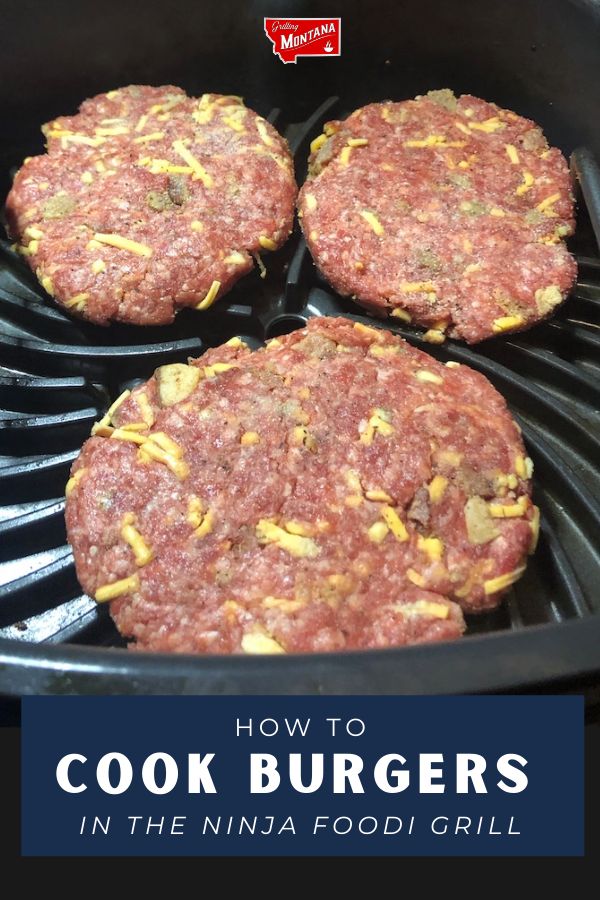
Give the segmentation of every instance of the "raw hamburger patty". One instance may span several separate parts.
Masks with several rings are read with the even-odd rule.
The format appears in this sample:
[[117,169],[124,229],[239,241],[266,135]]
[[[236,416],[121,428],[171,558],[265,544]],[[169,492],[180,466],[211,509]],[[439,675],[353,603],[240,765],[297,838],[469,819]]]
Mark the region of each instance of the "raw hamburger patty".
[[340,318],[311,320],[307,328],[270,342],[264,350],[252,353],[236,338],[189,364],[164,366],[144,385],[122,396],[98,425],[74,465],[67,489],[67,527],[81,585],[97,601],[112,600],[111,613],[120,631],[143,649],[210,653],[322,651],[393,646],[460,637],[464,626],[461,610],[478,611],[497,606],[503,591],[523,573],[525,555],[535,545],[539,513],[530,500],[531,463],[504,401],[482,375],[457,364],[442,365],[391,334]]
[[567,165],[560,151],[549,147],[540,129],[532,122],[468,94],[457,99],[450,90],[442,90],[403,103],[375,103],[358,110],[343,122],[331,122],[312,144],[308,179],[300,193],[299,208],[303,230],[317,266],[340,294],[349,295],[377,315],[389,315],[430,328],[428,339],[441,343],[444,332],[473,343],[502,332],[522,330],[551,314],[572,288],[577,266],[562,241],[574,228],[574,210]]
[[76,115],[57,119],[42,127],[48,143],[48,153],[28,159],[17,174],[6,204],[9,228],[46,291],[71,312],[101,325],[113,320],[139,324],[171,323],[178,308],[189,306],[206,309],[254,266],[253,255],[282,246],[292,229],[296,189],[292,162],[286,142],[268,122],[244,106],[240,98],[206,93],[198,101],[176,87],[129,86],[85,101]]

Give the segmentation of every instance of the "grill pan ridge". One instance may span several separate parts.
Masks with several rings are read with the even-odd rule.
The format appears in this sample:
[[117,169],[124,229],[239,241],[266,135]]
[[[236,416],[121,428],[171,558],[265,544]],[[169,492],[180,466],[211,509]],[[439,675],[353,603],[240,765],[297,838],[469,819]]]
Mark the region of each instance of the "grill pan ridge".
[[[127,652],[107,612],[80,591],[64,526],[64,488],[70,467],[93,424],[122,390],[148,378],[158,365],[187,359],[237,334],[256,349],[268,338],[302,327],[311,316],[344,315],[365,323],[372,321],[353,304],[335,294],[315,270],[298,227],[285,248],[266,260],[268,273],[264,282],[256,272],[244,278],[228,296],[205,313],[183,310],[171,327],[94,326],[70,319],[46,298],[31,273],[5,241],[0,242],[0,694],[84,692],[185,693],[371,693],[433,693],[522,689],[585,678],[600,670],[600,473],[596,467],[600,454],[600,260],[592,232],[600,230],[600,175],[591,153],[580,149],[572,155],[572,169],[580,190],[577,234],[570,243],[579,263],[578,284],[554,318],[526,333],[488,341],[474,348],[450,340],[440,346],[427,345],[418,331],[386,322],[381,324],[443,361],[453,359],[481,371],[507,399],[535,465],[534,498],[542,513],[540,542],[526,572],[497,611],[468,619],[468,635],[460,642],[392,650],[268,658],[170,656]],[[309,143],[325,120],[347,114],[334,96],[326,100],[301,124],[285,124],[277,108],[267,117],[286,135],[294,154],[299,182],[303,180]]]

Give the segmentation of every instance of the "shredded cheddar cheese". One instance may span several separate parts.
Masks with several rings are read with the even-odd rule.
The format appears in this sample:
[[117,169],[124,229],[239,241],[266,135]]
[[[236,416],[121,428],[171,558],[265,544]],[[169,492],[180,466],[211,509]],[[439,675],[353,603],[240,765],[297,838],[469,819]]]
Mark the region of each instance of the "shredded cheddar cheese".
[[303,446],[311,452],[315,452],[317,448],[317,442],[313,435],[310,433],[305,425],[298,425],[293,428],[291,432],[292,443],[297,446]]
[[440,376],[425,369],[421,369],[414,373],[416,379],[423,383],[430,383],[434,384],[439,385],[443,384],[443,378]]
[[428,556],[431,561],[440,561],[442,558],[444,550],[444,544],[442,540],[436,537],[424,537],[419,535],[417,539],[417,547]]
[[106,233],[95,233],[93,240],[101,244],[105,244],[134,254],[146,257],[152,256],[153,250],[147,245],[137,242],[116,234]]
[[129,134],[129,129],[125,126],[116,126],[114,127],[101,127],[95,129],[95,134],[102,137],[107,136],[114,136],[126,134]]
[[133,139],[133,144],[138,144],[160,140],[164,137],[164,132],[153,132]]
[[549,196],[539,203],[536,208],[542,212],[546,212],[554,203],[560,199],[560,193],[556,193]]
[[538,507],[534,506],[533,509],[533,514],[529,523],[531,530],[531,538],[528,550],[529,555],[535,552],[539,536],[540,522],[540,511]]
[[273,146],[273,140],[268,133],[265,122],[261,119],[256,119],[255,123],[258,132],[263,143],[267,146]]
[[439,345],[444,343],[446,339],[446,336],[443,331],[435,329],[428,329],[423,335],[423,339],[427,342],[433,344],[437,344]]
[[[140,448],[141,460],[145,462],[147,457],[153,460],[163,464],[173,472],[179,480],[184,480],[189,475],[189,467],[182,457],[183,453],[182,449],[173,441],[161,432],[154,434],[150,434],[144,441]],[[175,452],[169,452],[168,447],[175,448]],[[137,434],[136,437],[142,437]]]
[[370,327],[365,325],[360,322],[355,322],[353,325],[353,329],[358,332],[365,335],[378,342],[384,340],[384,334],[381,330]]
[[357,471],[353,469],[349,469],[344,473],[344,477],[349,487],[358,494],[362,494],[362,486],[361,482],[360,477]]
[[201,180],[205,187],[210,188],[213,186],[213,178],[204,168],[188,149],[185,145],[182,140],[179,139],[174,141],[172,146],[175,151],[190,167],[194,174],[194,178]]
[[24,256],[30,256],[34,254],[38,251],[39,247],[39,240],[35,239],[29,241],[28,246],[18,247],[17,249],[20,254]]
[[380,236],[384,234],[384,228],[381,223],[377,217],[373,212],[366,210],[360,211],[360,215],[364,220],[371,228],[376,235]]
[[505,127],[505,123],[500,120],[498,116],[495,116],[481,122],[469,122],[468,127],[474,130],[480,130],[486,133],[492,133],[497,130]]
[[151,441],[152,441],[168,453],[176,458],[181,458],[183,455],[183,449],[163,432],[155,432],[148,436]]
[[155,420],[154,415],[146,394],[143,392],[134,394],[134,399],[140,411],[145,424],[149,427],[153,425]]
[[447,464],[453,467],[459,466],[463,458],[463,454],[454,450],[440,450],[437,455],[440,462]]
[[233,363],[221,363],[217,362],[210,366],[204,366],[204,373],[207,378],[213,378],[236,367]]
[[490,514],[493,518],[507,518],[522,517],[527,511],[530,505],[530,499],[525,495],[518,498],[516,503],[504,505],[497,503],[490,503],[488,506]]
[[142,431],[146,431],[148,428],[147,422],[141,422],[127,423],[120,427],[121,428],[116,430],[130,431],[135,432]]
[[397,355],[401,352],[401,348],[396,345],[388,346],[383,346],[376,344],[371,344],[368,351],[369,355],[379,358],[388,358]]
[[122,538],[131,548],[134,554],[136,564],[139,566],[144,566],[152,560],[154,555],[152,549],[146,542],[135,526],[135,515],[132,513],[127,513],[123,518],[120,533]]
[[305,606],[305,601],[298,599],[277,598],[272,596],[266,596],[262,602],[262,606],[267,609],[278,609],[285,613],[293,613]]
[[507,492],[501,489],[507,488],[514,491],[518,486],[518,479],[516,475],[512,473],[505,474],[501,472],[496,478],[496,482],[499,490],[503,495]]
[[399,290],[406,293],[421,292],[428,292],[435,291],[435,285],[429,281],[422,281],[418,282],[402,282],[399,286]]
[[526,477],[527,473],[524,457],[520,455],[516,455],[514,463],[515,471],[518,476],[523,479]]
[[[131,431],[124,428],[118,428],[110,429],[110,439],[120,440],[137,444],[137,445],[141,445],[145,444],[147,437],[139,434],[134,431]],[[104,436],[104,430],[102,427],[97,433],[101,434],[101,436]]]
[[180,174],[193,175],[193,170],[191,166],[174,165],[165,159],[143,157],[138,161],[139,165],[149,168],[150,174]]
[[425,148],[441,146],[441,147],[460,148],[465,146],[465,141],[448,141],[444,135],[440,135],[432,134],[421,140],[412,140],[404,141],[403,146],[411,148]]
[[225,342],[224,346],[229,346],[236,349],[241,349],[239,348],[245,349],[248,345],[238,337],[236,336]]
[[515,461],[515,470],[519,476],[524,479],[531,479],[534,471],[534,465],[532,459],[528,457],[523,458],[519,456]]
[[306,557],[313,558],[320,554],[320,548],[312,538],[290,533],[267,519],[260,519],[255,529],[257,540],[264,545],[273,543],[282,550],[295,557]]
[[123,595],[137,591],[139,588],[139,576],[135,574],[123,579],[121,579],[98,588],[95,594],[95,600],[99,603],[109,601]]
[[388,505],[384,505],[381,511],[381,514],[386,524],[398,542],[404,542],[409,540],[409,534],[403,522],[394,508]]
[[[449,615],[449,608],[445,604],[422,600],[418,600],[413,603],[399,604],[393,606],[394,610],[407,617],[426,615],[441,619],[447,619]],[[411,570],[415,576],[414,570]]]
[[488,580],[484,581],[483,585],[485,594],[489,595],[505,589],[517,581],[523,574],[526,568],[524,565],[512,571]]
[[204,507],[200,498],[192,494],[188,500],[188,510],[186,518],[187,522],[195,529],[201,524],[204,516]]
[[87,467],[82,467],[75,472],[68,480],[65,489],[65,496],[68,498],[74,489],[76,487],[87,472]]
[[379,521],[370,526],[367,533],[370,540],[375,543],[381,543],[385,538],[389,532],[388,526],[383,522]]
[[207,106],[206,108],[200,108],[192,113],[192,118],[199,124],[206,124],[212,120],[213,116],[213,110],[211,106]]
[[98,433],[98,429],[111,424],[112,417],[116,411],[121,405],[130,395],[131,391],[127,389],[120,394],[110,406],[105,414],[100,421],[95,424],[92,429],[92,435]]
[[241,647],[244,652],[248,654],[285,654],[285,649],[273,638],[259,631],[243,634],[241,642]]
[[345,505],[351,508],[357,508],[362,505],[363,501],[363,496],[356,494],[345,496],[344,501]]
[[425,577],[412,568],[408,568],[406,571],[406,575],[409,580],[414,584],[419,587],[423,587],[426,585],[427,581]]
[[375,408],[366,424],[360,434],[360,442],[367,446],[372,444],[376,433],[378,433],[387,438],[396,431],[390,423],[391,416],[389,412],[380,408]]
[[457,120],[454,124],[456,128],[466,135],[470,135],[470,132],[467,126],[463,123]]
[[60,130],[52,130],[47,132],[47,137],[60,138],[62,143],[65,144],[67,142],[95,147],[99,146],[106,141],[103,136],[92,137]]
[[428,488],[429,498],[432,503],[439,503],[445,492],[448,483],[448,479],[440,475],[435,475],[431,482],[429,483]]
[[259,237],[259,243],[262,248],[271,251],[277,250],[277,245],[275,241],[267,236],[261,235]]
[[314,211],[317,207],[317,200],[315,196],[309,193],[305,197],[305,204],[308,211],[310,212]]
[[212,532],[214,529],[214,515],[213,511],[209,509],[201,516],[197,526],[194,529],[194,533],[195,537],[202,539]]
[[221,282],[217,280],[214,280],[206,295],[202,301],[195,306],[196,310],[206,310],[214,303],[217,298],[218,293],[221,286]]
[[[227,116],[223,116],[223,122],[229,127],[233,130],[239,133],[244,133],[246,130],[242,120],[243,116],[238,115],[232,115]],[[243,110],[244,116],[246,111],[247,110]]]
[[385,491],[381,489],[374,489],[372,490],[367,490],[365,493],[366,500],[367,499],[374,502],[383,502],[389,504],[391,504],[393,501],[389,494]]
[[295,520],[285,521],[285,530],[291,534],[303,536],[312,536],[316,530],[313,525]]
[[511,144],[505,144],[505,150],[511,163],[517,165],[519,164],[520,160],[518,152],[515,146]]
[[521,196],[531,189],[531,188],[535,182],[535,180],[532,174],[526,171],[524,171],[522,175],[522,183],[517,187],[515,192],[517,196]]
[[399,318],[402,321],[409,323],[412,321],[411,315],[405,310],[399,307],[395,307],[390,314],[393,317]]
[[494,320],[492,326],[494,332],[499,333],[512,330],[521,326],[525,323],[525,318],[519,315],[512,316],[506,316],[500,317]]
[[246,263],[246,258],[243,254],[238,251],[235,251],[230,254],[224,258],[223,262],[227,264],[238,265]]
[[141,132],[144,128],[147,123],[149,117],[148,114],[142,114],[139,119],[134,129],[135,132]]
[[317,153],[319,149],[323,146],[327,139],[327,135],[321,134],[310,142],[310,153],[313,154]]
[[85,292],[83,292],[75,295],[64,303],[65,307],[70,308],[74,308],[79,311],[83,310],[86,304],[89,294]]

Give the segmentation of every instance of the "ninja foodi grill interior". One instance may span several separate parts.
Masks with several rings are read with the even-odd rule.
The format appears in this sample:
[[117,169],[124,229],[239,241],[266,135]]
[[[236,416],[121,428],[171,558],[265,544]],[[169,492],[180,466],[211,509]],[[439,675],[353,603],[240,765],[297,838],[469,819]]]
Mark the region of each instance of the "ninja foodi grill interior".
[[534,498],[542,513],[540,543],[524,575],[495,612],[468,620],[467,636],[459,642],[385,651],[288,657],[203,657],[151,655],[126,651],[105,608],[81,593],[64,530],[64,488],[71,464],[94,423],[121,391],[147,379],[158,365],[184,361],[238,334],[254,348],[318,315],[345,315],[368,324],[370,318],[319,278],[297,228],[285,248],[269,258],[267,279],[251,274],[206,313],[184,310],[170,327],[138,328],[116,324],[104,329],[71,319],[47,301],[30,272],[4,238],[0,244],[0,694],[59,692],[299,693],[466,692],[586,687],[600,671],[600,478],[598,474],[600,375],[600,255],[593,228],[600,232],[600,125],[596,116],[600,78],[600,7],[559,0],[540,5],[535,2],[366,4],[295,5],[294,15],[342,15],[342,56],[335,60],[300,59],[296,65],[282,65],[262,31],[263,16],[274,14],[266,3],[220,5],[176,1],[168,7],[147,3],[143,18],[123,4],[20,3],[5,16],[0,86],[0,175],[3,198],[23,157],[43,151],[40,125],[54,116],[75,110],[83,98],[129,83],[179,84],[190,94],[209,92],[243,94],[248,105],[270,120],[290,142],[299,183],[303,182],[310,143],[328,119],[341,118],[365,102],[407,98],[440,86],[486,98],[540,123],[549,141],[571,157],[578,203],[576,235],[568,243],[580,266],[577,286],[554,318],[530,331],[470,347],[450,340],[439,347],[424,343],[420,332],[391,322],[384,325],[443,361],[456,360],[482,372],[507,399],[535,465]]

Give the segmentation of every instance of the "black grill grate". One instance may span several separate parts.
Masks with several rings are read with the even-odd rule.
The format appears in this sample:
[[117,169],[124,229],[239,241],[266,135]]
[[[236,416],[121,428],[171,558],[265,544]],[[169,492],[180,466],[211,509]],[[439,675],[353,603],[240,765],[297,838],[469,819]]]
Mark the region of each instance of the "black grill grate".
[[[576,151],[572,165],[584,194],[573,249],[579,260],[579,279],[572,296],[553,320],[522,335],[488,341],[475,349],[450,341],[441,346],[426,345],[417,331],[386,325],[442,360],[455,359],[483,372],[504,395],[521,426],[535,469],[535,499],[542,511],[541,541],[525,575],[498,611],[469,620],[469,636],[459,644],[357,654],[276,660],[169,658],[91,648],[123,646],[106,610],[81,593],[65,534],[63,493],[69,469],[92,425],[122,390],[148,377],[160,363],[184,360],[237,334],[256,347],[267,338],[302,326],[309,316],[336,314],[369,321],[355,305],[335,295],[316,273],[298,229],[284,249],[268,261],[268,277],[263,282],[256,272],[242,280],[229,296],[206,313],[184,310],[169,328],[98,327],[74,321],[48,301],[27,268],[4,241],[0,249],[0,691],[118,690],[269,691],[490,690],[600,671],[600,565],[600,474],[596,467],[600,454],[600,264],[591,229],[600,225],[600,177],[588,151]],[[296,158],[298,176],[302,182],[309,141],[325,119],[341,113],[332,97],[304,122],[284,129]],[[271,680],[275,666],[287,666],[287,682],[280,687]]]

